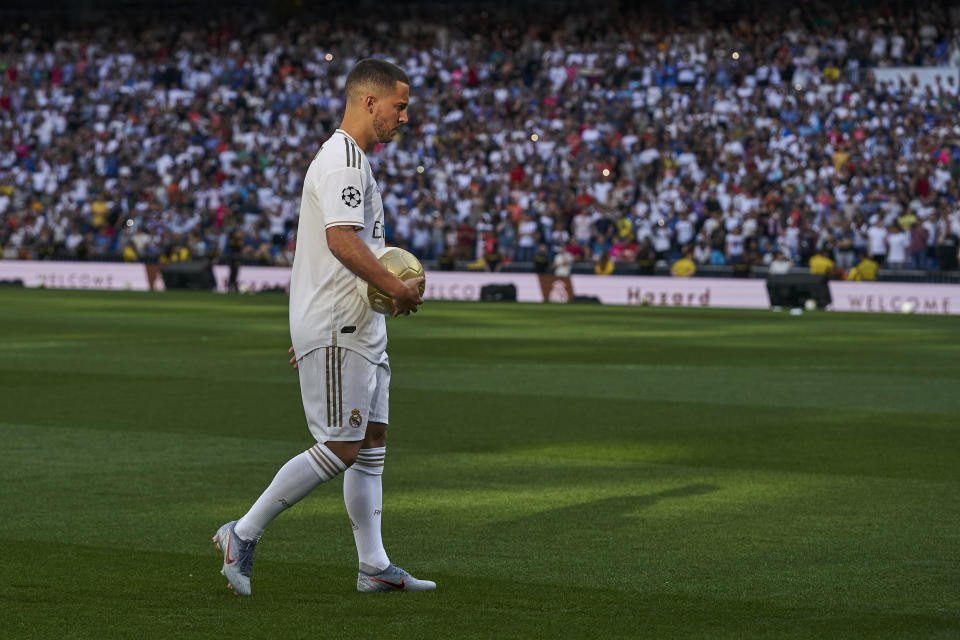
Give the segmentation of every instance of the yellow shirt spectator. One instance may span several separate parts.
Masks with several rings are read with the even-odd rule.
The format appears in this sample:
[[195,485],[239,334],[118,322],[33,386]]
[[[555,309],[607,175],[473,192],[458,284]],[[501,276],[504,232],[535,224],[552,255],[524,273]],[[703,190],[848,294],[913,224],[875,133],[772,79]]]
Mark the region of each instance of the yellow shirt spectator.
[[107,214],[109,213],[109,207],[107,202],[102,199],[98,199],[91,202],[90,207],[93,220],[92,221],[94,227],[99,228],[105,224]]
[[595,265],[594,272],[598,275],[609,275],[613,273],[615,268],[614,261],[610,259],[608,252],[604,251],[600,258]]
[[472,271],[484,271],[486,268],[486,262],[482,256],[467,265],[467,270]]
[[671,267],[671,275],[679,277],[690,277],[696,272],[696,265],[694,261],[688,257],[684,257],[677,260]]
[[810,258],[809,263],[810,269],[810,273],[816,275],[829,275],[833,270],[835,266],[833,261],[825,256],[818,254]]
[[617,226],[618,236],[621,238],[628,239],[633,237],[633,222],[627,217],[622,217],[617,222]]
[[833,153],[832,159],[835,171],[839,173],[842,171],[847,164],[850,158],[850,154],[845,151],[840,150]]
[[123,258],[124,262],[137,262],[138,258],[137,254],[133,246],[128,244],[123,251]]
[[911,230],[912,226],[918,222],[918,218],[912,211],[908,211],[908,212],[898,218],[897,222],[902,230],[909,232]]
[[858,264],[858,267],[864,280],[871,281],[875,281],[876,279],[879,268],[879,264],[875,261],[869,258],[866,258]]
[[869,258],[864,257],[859,264],[851,269],[848,274],[848,280],[859,281],[872,281],[876,280],[876,276],[879,269],[878,263]]

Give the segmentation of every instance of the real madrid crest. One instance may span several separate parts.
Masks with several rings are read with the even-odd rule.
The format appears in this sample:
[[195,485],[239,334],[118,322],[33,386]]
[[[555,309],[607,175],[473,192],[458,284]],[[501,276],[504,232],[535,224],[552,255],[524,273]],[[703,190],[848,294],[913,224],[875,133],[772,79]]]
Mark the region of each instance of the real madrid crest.
[[353,409],[350,416],[349,421],[350,425],[354,428],[359,428],[362,423],[362,417],[359,409]]

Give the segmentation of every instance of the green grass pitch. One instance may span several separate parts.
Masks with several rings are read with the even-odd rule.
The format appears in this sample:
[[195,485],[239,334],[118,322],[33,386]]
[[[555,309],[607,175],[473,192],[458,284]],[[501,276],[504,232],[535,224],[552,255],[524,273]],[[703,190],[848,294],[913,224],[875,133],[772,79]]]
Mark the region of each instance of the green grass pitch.
[[960,632],[960,319],[953,317],[681,309],[428,302],[416,316],[391,320],[392,422],[385,477],[384,538],[392,559],[418,576],[437,580],[439,589],[431,594],[356,594],[356,555],[338,480],[321,488],[274,522],[259,545],[251,599],[231,596],[210,538],[220,524],[240,516],[286,460],[312,445],[305,426],[296,375],[287,363],[286,297],[75,292],[0,288],[0,637],[7,638],[486,638],[958,638]]

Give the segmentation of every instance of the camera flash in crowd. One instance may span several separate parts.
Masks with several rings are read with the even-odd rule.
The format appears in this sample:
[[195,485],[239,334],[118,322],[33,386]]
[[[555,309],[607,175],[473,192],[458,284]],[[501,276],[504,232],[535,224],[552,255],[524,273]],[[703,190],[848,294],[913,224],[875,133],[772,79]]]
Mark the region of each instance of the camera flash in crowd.
[[536,142],[537,142],[539,138],[538,134],[534,133],[530,136],[531,141]]
[[609,169],[606,168],[602,170],[602,174],[604,177],[608,177],[610,174],[611,173]]
[[418,165],[416,168],[416,172],[419,174],[423,174],[425,171],[425,167],[422,165]]
[[334,57],[332,53],[327,53],[324,57],[326,61],[330,62],[331,61],[335,58]]
[[732,54],[732,59],[734,60],[738,60],[740,56],[739,52],[735,51]]

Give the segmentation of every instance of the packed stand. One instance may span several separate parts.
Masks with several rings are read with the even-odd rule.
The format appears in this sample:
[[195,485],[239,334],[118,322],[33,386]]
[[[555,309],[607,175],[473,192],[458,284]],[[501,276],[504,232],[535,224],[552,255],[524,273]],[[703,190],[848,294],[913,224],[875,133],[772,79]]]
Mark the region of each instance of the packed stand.
[[[890,268],[955,269],[960,222],[960,110],[955,69],[960,65],[960,15],[918,5],[864,12],[824,3],[806,3],[784,12],[682,14],[669,17],[607,12],[552,15],[557,6],[494,9],[481,5],[467,32],[453,16],[429,19],[410,8],[384,9],[381,22],[223,15],[204,22],[171,16],[139,23],[114,18],[92,28],[47,30],[28,25],[5,26],[0,34],[0,243],[4,258],[158,261],[198,258],[285,265],[292,262],[303,175],[313,156],[340,121],[345,74],[357,59],[370,55],[390,58],[405,68],[412,80],[409,131],[368,155],[383,192],[389,242],[408,247],[423,259],[475,261],[486,269],[531,262],[568,270],[574,261],[596,260],[598,272],[612,272],[616,263],[645,270],[683,258],[695,265],[805,265],[820,250],[846,271],[864,254]],[[953,67],[933,85],[875,82],[873,68],[895,66]]]

